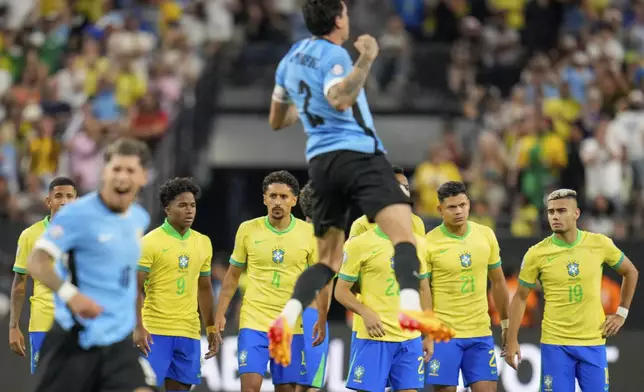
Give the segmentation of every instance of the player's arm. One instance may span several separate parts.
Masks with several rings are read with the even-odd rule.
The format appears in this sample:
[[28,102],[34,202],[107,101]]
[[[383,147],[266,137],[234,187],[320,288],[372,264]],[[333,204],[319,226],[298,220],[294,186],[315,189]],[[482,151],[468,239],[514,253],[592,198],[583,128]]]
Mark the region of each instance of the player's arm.
[[507,284],[502,268],[501,269],[502,264],[500,254],[500,248],[498,242],[494,233],[490,229],[489,233],[491,249],[490,256],[488,263],[488,277],[491,283],[491,290],[495,305],[500,317],[503,334],[503,343],[505,343],[505,337],[509,322],[508,320],[509,314],[509,304],[510,302]]
[[272,95],[269,116],[269,124],[273,130],[279,130],[290,126],[297,122],[299,115],[296,107],[292,103],[285,86],[285,71],[286,61],[284,58],[278,65],[275,78],[275,86]]
[[212,246],[210,241],[206,236],[205,241],[206,252],[207,256],[204,261],[200,270],[200,275],[198,281],[198,305],[207,334],[209,345],[209,350],[205,357],[206,360],[215,356],[217,351],[217,334],[215,324],[214,306],[215,300],[212,285],[212,272],[211,268],[212,260]]
[[620,329],[627,318],[637,284],[639,273],[637,269],[628,257],[626,257],[620,249],[616,247],[612,240],[608,237],[602,236],[604,248],[604,259],[606,263],[614,269],[622,276],[621,295],[620,305],[617,310],[616,314],[608,316],[601,327],[603,335],[607,337],[615,335]]
[[30,250],[29,242],[24,231],[20,236],[18,242],[18,248],[16,256],[16,260],[13,269],[15,273],[12,285],[10,297],[9,337],[9,346],[13,352],[23,357],[26,357],[26,348],[23,335],[20,330],[19,323],[26,294],[26,287],[28,278],[27,271],[27,260]]

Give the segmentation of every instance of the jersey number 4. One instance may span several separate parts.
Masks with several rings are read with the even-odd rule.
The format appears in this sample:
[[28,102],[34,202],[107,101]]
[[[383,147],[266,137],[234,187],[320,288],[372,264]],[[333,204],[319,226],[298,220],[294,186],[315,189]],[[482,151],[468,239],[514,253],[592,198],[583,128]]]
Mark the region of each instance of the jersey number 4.
[[299,93],[304,95],[304,103],[303,110],[308,122],[309,122],[310,126],[314,128],[320,125],[324,124],[324,119],[320,116],[313,114],[309,112],[309,107],[311,96],[311,91],[309,86],[305,81],[300,81],[299,86]]

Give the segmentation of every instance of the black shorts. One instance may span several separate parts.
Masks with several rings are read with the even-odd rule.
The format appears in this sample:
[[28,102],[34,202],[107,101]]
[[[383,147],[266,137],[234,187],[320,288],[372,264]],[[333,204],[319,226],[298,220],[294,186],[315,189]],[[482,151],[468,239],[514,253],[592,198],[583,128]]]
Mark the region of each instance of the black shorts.
[[131,392],[138,388],[147,387],[156,390],[156,380],[154,376],[154,372],[147,361],[140,356],[140,351],[135,348],[130,337],[107,347],[97,347],[86,350],[80,347],[78,343],[78,331],[66,331],[56,324],[51,331],[47,333],[41,349],[41,358],[35,375],[36,379],[35,392]]
[[309,163],[309,175],[314,190],[313,203],[313,220],[316,237],[322,237],[330,227],[345,229],[349,207],[358,206],[372,223],[377,213],[387,206],[398,204],[411,204],[411,200],[402,190],[396,178],[391,165],[383,153],[369,154],[345,150],[341,150],[315,156]]

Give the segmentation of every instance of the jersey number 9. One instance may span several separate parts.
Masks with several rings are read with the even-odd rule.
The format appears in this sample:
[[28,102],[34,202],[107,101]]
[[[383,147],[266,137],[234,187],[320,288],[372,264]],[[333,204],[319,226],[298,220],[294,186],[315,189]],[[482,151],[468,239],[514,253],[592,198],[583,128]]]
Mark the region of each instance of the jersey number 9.
[[300,81],[299,86],[299,93],[304,95],[304,103],[303,110],[308,122],[309,122],[310,126],[314,128],[320,125],[324,124],[324,119],[320,116],[313,114],[309,113],[309,107],[311,96],[311,91],[309,86],[305,81]]

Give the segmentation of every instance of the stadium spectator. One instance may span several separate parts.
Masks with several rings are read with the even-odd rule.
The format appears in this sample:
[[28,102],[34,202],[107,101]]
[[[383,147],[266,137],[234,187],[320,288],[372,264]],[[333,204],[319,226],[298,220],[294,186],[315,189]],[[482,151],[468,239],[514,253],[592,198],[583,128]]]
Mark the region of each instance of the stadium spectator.
[[448,181],[461,181],[462,179],[458,168],[453,162],[449,160],[449,154],[441,144],[432,144],[429,149],[429,159],[423,162],[418,165],[414,174],[413,187],[418,196],[418,202],[415,207],[419,213],[431,217],[438,217],[437,207],[439,203],[436,192],[439,186]]

